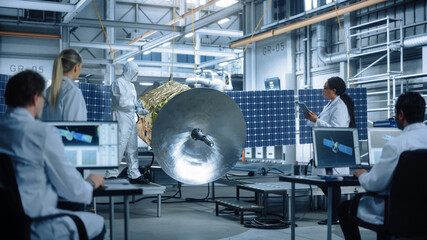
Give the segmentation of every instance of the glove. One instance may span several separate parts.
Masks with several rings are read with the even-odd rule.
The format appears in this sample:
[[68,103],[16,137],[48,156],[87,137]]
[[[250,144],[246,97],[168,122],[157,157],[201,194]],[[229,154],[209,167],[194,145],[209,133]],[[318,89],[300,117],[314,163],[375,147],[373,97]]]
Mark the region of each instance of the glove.
[[138,115],[142,115],[143,116],[148,114],[150,112],[148,110],[141,108],[138,107],[136,110],[136,111]]
[[136,113],[139,115],[146,115],[150,112],[148,110],[144,109],[144,103],[140,100],[139,100],[135,103]]

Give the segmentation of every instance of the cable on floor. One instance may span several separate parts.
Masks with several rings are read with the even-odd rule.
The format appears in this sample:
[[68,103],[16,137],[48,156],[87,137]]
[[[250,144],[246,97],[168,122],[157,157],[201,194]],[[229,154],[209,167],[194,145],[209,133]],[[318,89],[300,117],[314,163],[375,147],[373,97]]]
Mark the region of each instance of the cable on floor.
[[270,229],[282,229],[287,228],[291,225],[290,224],[280,219],[268,218],[264,218],[260,217],[262,218],[255,218],[251,220],[244,223],[244,226],[247,227],[251,228]]

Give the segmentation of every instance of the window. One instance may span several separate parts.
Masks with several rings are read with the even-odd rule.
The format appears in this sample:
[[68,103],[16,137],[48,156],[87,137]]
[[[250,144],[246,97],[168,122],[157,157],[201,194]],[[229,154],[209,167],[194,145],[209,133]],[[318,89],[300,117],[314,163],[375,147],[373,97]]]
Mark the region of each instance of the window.
[[177,56],[177,62],[184,63],[194,63],[194,57],[193,55],[179,54]]

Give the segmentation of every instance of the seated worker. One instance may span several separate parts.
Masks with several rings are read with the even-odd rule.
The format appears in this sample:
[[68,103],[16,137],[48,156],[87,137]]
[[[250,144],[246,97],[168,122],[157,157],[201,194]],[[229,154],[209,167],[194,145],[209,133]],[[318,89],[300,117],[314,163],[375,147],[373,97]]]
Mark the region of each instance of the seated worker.
[[[417,93],[411,92],[400,95],[395,106],[395,120],[399,129],[403,130],[401,135],[390,140],[384,145],[380,159],[372,168],[368,173],[365,169],[355,171],[354,174],[359,180],[360,184],[366,191],[384,194],[389,192],[394,171],[398,163],[401,153],[408,150],[427,149],[427,126],[423,124],[426,104],[424,98]],[[351,200],[342,203],[339,207],[339,219],[342,230],[346,239],[361,239],[359,230],[357,224],[353,222],[349,215],[349,209]],[[374,201],[364,202],[373,205],[365,209],[380,209],[376,207]],[[383,218],[384,212],[379,218]]]
[[[103,239],[105,232],[104,221],[101,216],[87,212],[73,212],[57,209],[58,196],[70,201],[88,204],[92,201],[93,190],[105,184],[102,176],[90,174],[85,181],[80,174],[67,159],[61,137],[56,128],[39,121],[43,109],[45,98],[45,81],[42,76],[35,72],[28,70],[15,75],[8,81],[4,95],[6,104],[8,108],[6,112],[0,119],[0,152],[10,156],[15,170],[16,179],[25,213],[31,218],[35,218],[54,214],[63,213],[73,214],[79,217],[84,223],[89,239]],[[65,216],[31,224],[31,239],[78,239],[78,234],[76,226],[70,217]]]

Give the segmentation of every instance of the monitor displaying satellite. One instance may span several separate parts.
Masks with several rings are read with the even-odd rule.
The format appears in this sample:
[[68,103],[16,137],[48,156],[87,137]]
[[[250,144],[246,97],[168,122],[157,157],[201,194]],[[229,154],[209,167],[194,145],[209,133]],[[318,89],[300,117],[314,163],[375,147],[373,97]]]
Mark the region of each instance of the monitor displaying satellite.
[[380,159],[382,151],[383,146],[390,140],[395,137],[396,137],[400,136],[402,132],[401,130],[397,128],[383,127],[380,127],[376,128],[368,128],[368,143],[369,159],[369,163],[370,165],[374,165]]
[[360,154],[358,136],[357,129],[353,128],[318,128],[316,127],[312,129],[314,150],[314,162],[316,167],[322,168],[345,167],[352,167],[360,165]]
[[56,127],[62,138],[66,155],[71,163],[78,168],[84,168],[88,169],[97,168],[116,168],[119,166],[118,149],[118,127],[117,122],[47,122],[47,123]]

